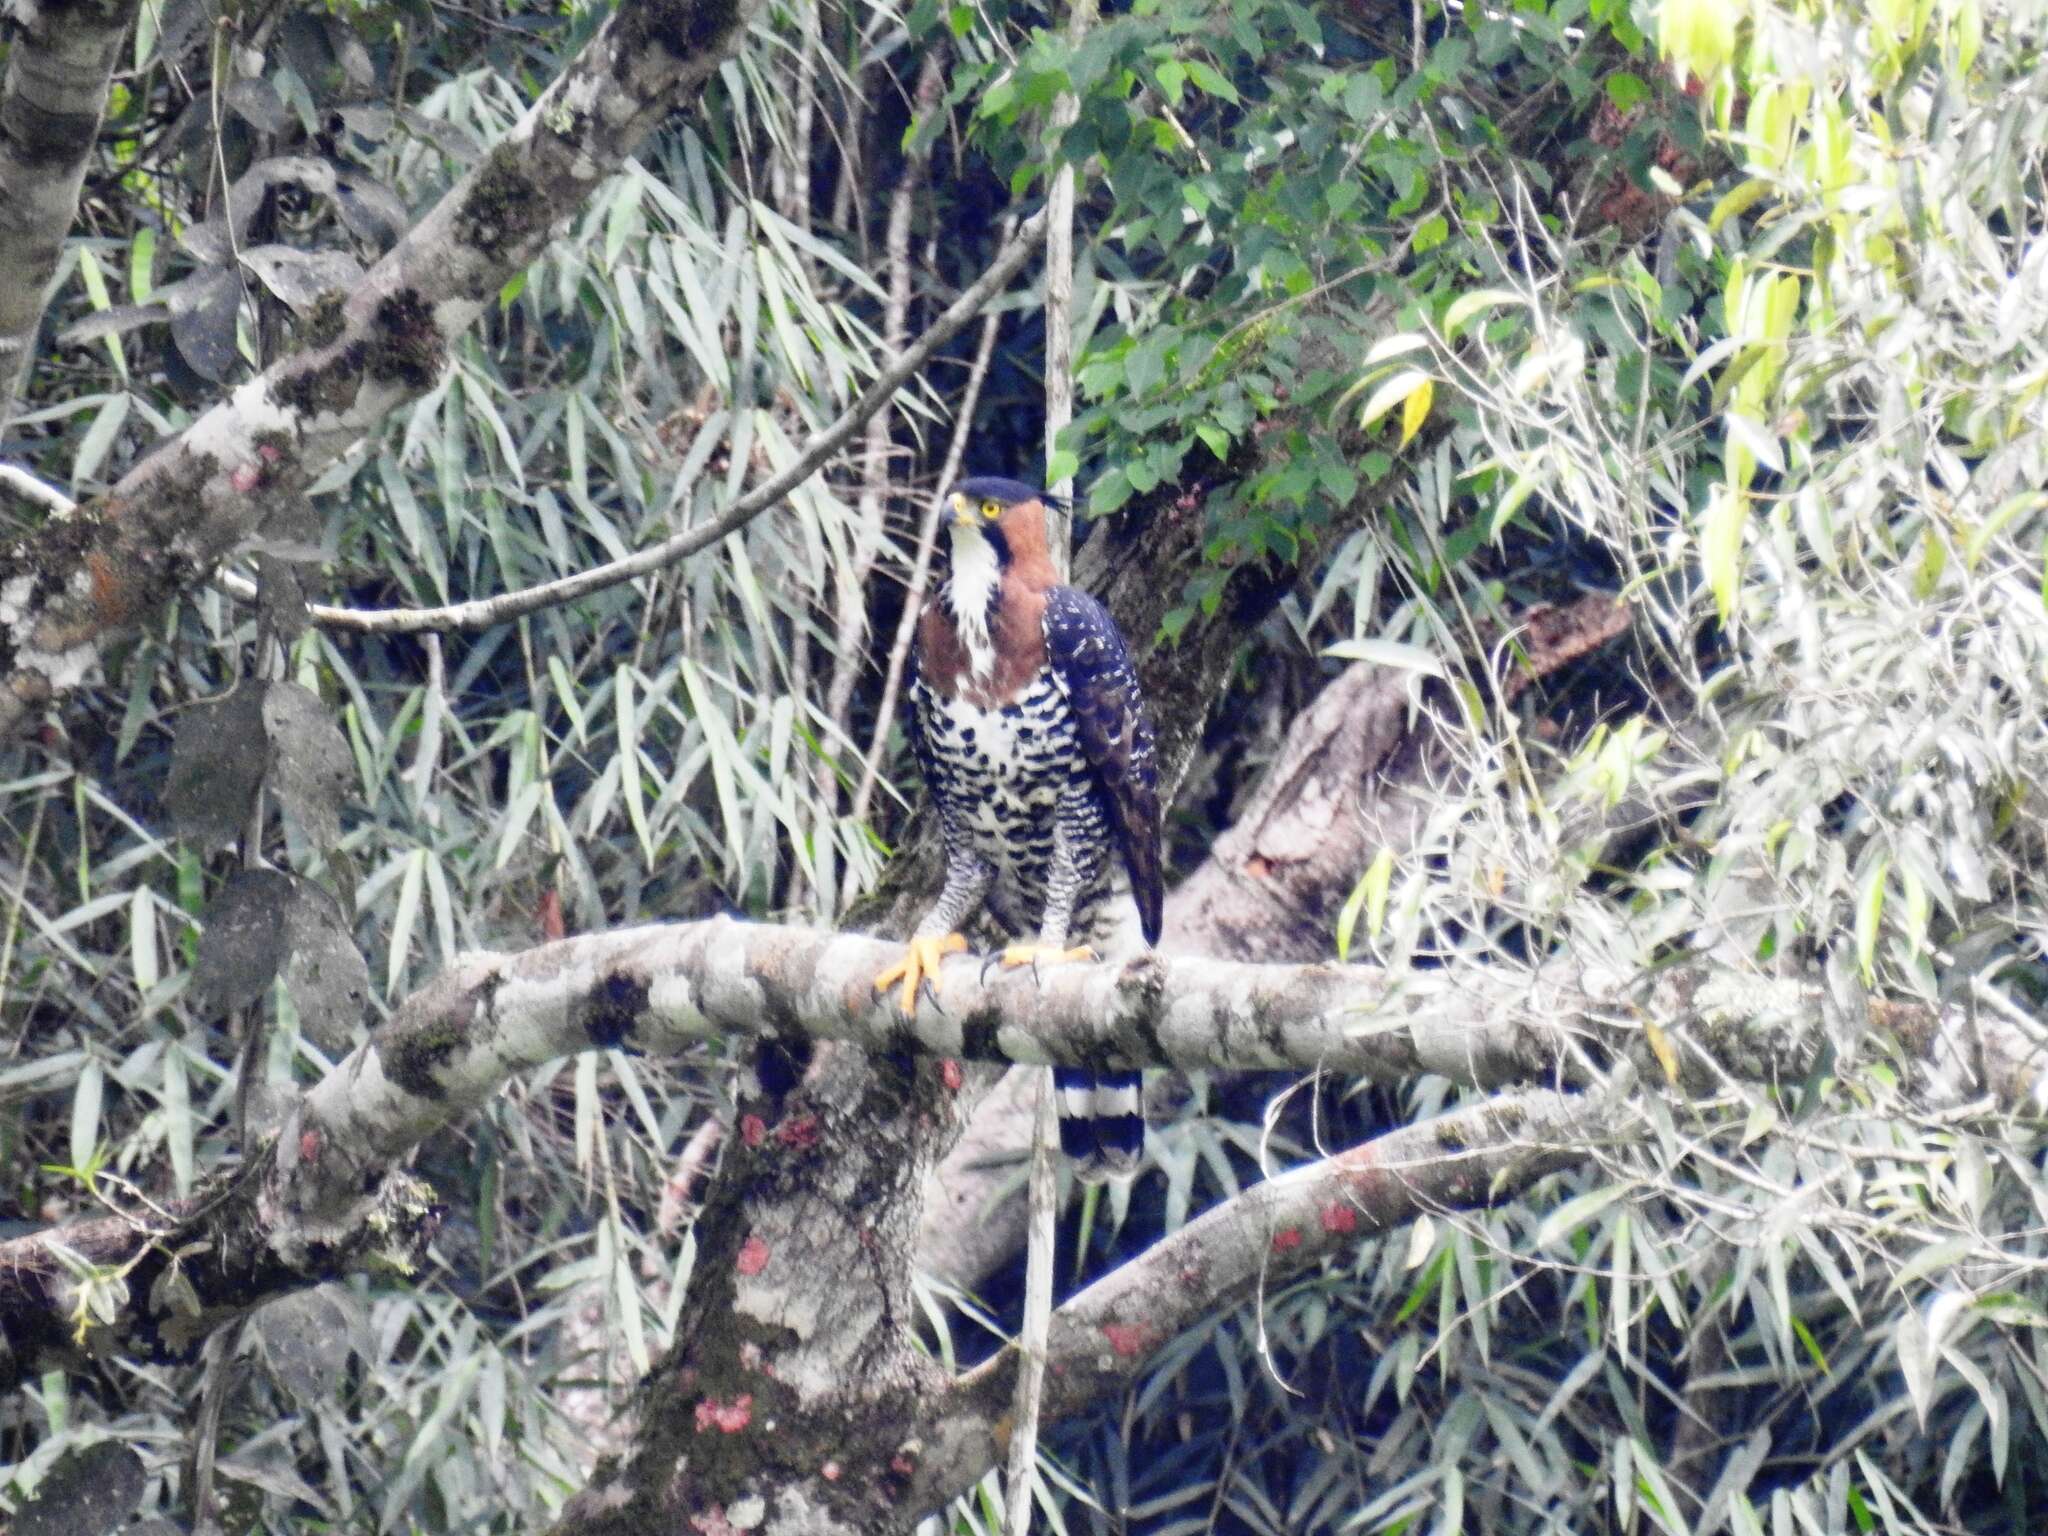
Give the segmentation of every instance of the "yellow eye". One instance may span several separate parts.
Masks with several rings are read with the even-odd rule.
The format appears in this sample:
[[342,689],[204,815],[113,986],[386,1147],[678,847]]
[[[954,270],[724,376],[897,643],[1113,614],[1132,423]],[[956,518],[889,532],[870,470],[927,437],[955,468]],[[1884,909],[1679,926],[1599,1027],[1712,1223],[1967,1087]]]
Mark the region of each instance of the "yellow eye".
[[1004,509],[1003,505],[998,501],[992,499],[983,501],[981,511],[984,517],[992,520],[1000,517]]

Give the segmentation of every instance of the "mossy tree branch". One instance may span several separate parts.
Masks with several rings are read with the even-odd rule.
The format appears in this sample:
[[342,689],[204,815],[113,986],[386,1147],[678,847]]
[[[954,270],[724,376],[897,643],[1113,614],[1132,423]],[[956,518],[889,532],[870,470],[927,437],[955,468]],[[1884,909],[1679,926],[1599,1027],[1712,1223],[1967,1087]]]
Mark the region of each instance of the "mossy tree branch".
[[334,333],[250,378],[101,497],[0,552],[0,735],[84,682],[109,640],[208,577],[223,557],[294,505],[317,475],[396,407],[431,389],[445,364],[448,346],[510,279],[538,257],[557,222],[581,205],[669,110],[691,98],[730,53],[756,0],[622,0],[586,46],[488,156],[455,185],[344,298]]

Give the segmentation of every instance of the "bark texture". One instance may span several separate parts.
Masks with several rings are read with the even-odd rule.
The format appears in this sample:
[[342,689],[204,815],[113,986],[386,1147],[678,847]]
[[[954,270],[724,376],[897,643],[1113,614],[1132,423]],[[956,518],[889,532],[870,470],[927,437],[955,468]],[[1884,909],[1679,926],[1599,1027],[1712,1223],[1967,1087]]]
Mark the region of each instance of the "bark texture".
[[[1411,706],[1412,674],[1359,662],[1331,681],[1287,732],[1280,752],[1242,813],[1218,839],[1210,858],[1176,887],[1168,903],[1166,945],[1177,952],[1304,962],[1330,955],[1338,910],[1374,857],[1384,848],[1400,856],[1413,850],[1454,766],[1434,746],[1426,724],[1418,731]],[[1590,596],[1564,607],[1537,607],[1523,614],[1511,648],[1497,648],[1498,688],[1509,703],[1533,683],[1566,667],[1628,629],[1628,609],[1605,596]]]
[[0,90],[0,431],[8,424],[24,385],[43,311],[44,297],[70,226],[106,104],[111,75],[121,44],[137,15],[137,0],[82,0],[71,4],[26,0],[9,8],[16,25]]
[[269,1300],[373,1265],[409,1274],[440,1226],[441,1210],[431,1189],[405,1173],[381,1169],[367,1175],[367,1190],[299,1241],[279,1244],[269,1222],[271,1180],[277,1179],[284,1144],[258,1150],[240,1174],[162,1212],[94,1218],[0,1244],[0,1392],[11,1390],[44,1359],[75,1360],[116,1358],[138,1364],[190,1359],[208,1336]]

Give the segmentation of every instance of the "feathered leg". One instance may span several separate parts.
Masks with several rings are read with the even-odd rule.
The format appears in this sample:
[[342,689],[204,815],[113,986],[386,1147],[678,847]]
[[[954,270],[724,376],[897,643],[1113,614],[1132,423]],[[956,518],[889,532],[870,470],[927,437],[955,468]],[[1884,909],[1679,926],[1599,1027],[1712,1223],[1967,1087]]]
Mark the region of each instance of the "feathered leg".
[[946,836],[946,875],[940,897],[920,924],[901,959],[876,977],[875,990],[883,992],[900,983],[899,1009],[906,1018],[915,1014],[918,992],[929,986],[944,955],[964,951],[968,943],[958,930],[980,907],[993,879],[993,869],[971,853],[960,839]]

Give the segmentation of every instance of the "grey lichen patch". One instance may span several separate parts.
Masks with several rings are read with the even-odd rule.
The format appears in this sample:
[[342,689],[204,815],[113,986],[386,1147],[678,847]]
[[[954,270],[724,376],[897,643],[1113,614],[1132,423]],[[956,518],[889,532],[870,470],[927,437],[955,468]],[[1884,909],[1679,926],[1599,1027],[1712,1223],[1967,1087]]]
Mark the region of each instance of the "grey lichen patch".
[[1166,1054],[1158,1028],[1163,1014],[1167,974],[1165,966],[1156,955],[1146,952],[1128,962],[1118,976],[1115,997],[1114,1028],[1120,1038],[1135,1036],[1144,1059],[1155,1062],[1166,1060]]
[[469,193],[458,211],[455,224],[457,236],[495,262],[503,262],[525,241],[544,230],[553,215],[551,204],[514,147],[501,143],[478,169]]

